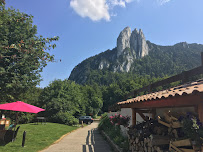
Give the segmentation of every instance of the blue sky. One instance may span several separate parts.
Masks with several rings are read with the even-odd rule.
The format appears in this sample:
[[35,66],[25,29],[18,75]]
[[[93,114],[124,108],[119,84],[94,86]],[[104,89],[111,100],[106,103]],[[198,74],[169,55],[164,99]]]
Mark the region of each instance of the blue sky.
[[[48,64],[41,73],[43,80],[40,85],[40,87],[45,87],[52,81],[56,79],[64,79],[68,78],[73,68],[78,64],[88,57],[93,56],[108,49],[111,49],[115,47],[117,38],[121,30],[128,26],[132,29],[137,28],[142,29],[147,40],[149,40],[153,43],[161,45],[172,45],[176,43],[185,41],[189,43],[198,43],[203,44],[203,0],[57,0],[6,0],[6,6],[8,7],[13,6],[14,8],[26,13],[34,16],[34,23],[38,28],[38,34],[47,37],[60,36],[56,49],[50,51],[50,53],[55,55],[56,62]],[[63,62],[58,62],[60,58]]]

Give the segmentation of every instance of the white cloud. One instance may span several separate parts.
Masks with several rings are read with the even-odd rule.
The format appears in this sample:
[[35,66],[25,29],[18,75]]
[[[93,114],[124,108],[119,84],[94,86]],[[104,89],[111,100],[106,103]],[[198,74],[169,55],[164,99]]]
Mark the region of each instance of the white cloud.
[[125,1],[121,0],[111,0],[110,3],[111,6],[112,4],[112,7],[117,6],[125,7]]
[[[84,18],[87,17],[94,21],[98,21],[103,19],[109,22],[112,16],[116,16],[116,14],[112,12],[113,8],[116,6],[122,7],[125,8],[127,3],[130,3],[134,1],[139,2],[143,0],[70,0],[70,5],[74,10],[77,14]],[[162,5],[166,3],[172,1],[170,0],[156,0],[159,5]]]
[[70,6],[73,8],[76,13],[82,17],[88,17],[92,20],[94,21],[98,21],[103,19],[107,21],[110,21],[111,16],[115,16],[114,15],[109,15],[113,13],[110,13],[110,12],[115,6],[126,7],[126,3],[129,3],[133,1],[134,0],[71,0],[70,2]]
[[116,6],[126,7],[126,3],[129,3],[133,1],[134,0],[108,0],[111,6],[112,4],[113,7]]
[[162,5],[170,1],[171,0],[157,0],[158,4]]
[[102,19],[105,19],[106,21],[110,21],[109,8],[110,7],[106,4],[106,0],[71,0],[70,2],[70,6],[73,8],[76,13],[82,17],[88,17],[92,20],[94,21],[98,21]]

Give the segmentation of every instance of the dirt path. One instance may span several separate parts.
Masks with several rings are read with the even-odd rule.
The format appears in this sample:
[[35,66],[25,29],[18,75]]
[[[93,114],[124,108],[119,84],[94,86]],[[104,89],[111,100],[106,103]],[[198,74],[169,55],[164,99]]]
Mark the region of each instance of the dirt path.
[[99,133],[97,129],[98,123],[96,122],[92,123],[92,124],[85,127],[77,130],[66,136],[59,142],[50,146],[50,147],[40,152],[111,152],[111,149],[109,145],[108,144]]

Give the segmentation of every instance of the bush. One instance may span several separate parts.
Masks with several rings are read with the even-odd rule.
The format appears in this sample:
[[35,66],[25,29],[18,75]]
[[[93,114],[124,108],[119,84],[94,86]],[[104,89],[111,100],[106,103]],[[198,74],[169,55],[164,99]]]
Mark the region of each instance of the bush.
[[78,124],[79,120],[77,119],[69,113],[67,112],[58,112],[55,116],[51,116],[53,117],[51,118],[53,122],[55,122],[68,125],[74,125]]
[[[101,130],[105,131],[107,134],[114,142],[115,143],[120,147],[123,148],[124,151],[128,151],[128,139],[122,136],[121,132],[120,125],[114,125],[114,123],[113,123],[111,117],[110,119],[106,113],[102,115],[100,122],[98,126],[98,129]],[[128,124],[126,120],[122,121],[119,121],[122,119],[124,118],[122,118],[120,119],[120,118],[120,114],[118,119],[118,115],[117,115],[114,120],[115,124],[119,124],[117,123],[120,122],[124,124]],[[122,117],[124,116],[121,116]]]
[[199,119],[191,113],[187,113],[187,116],[183,117],[181,117],[180,116],[179,121],[180,119],[183,125],[183,131],[185,135],[193,141],[195,141],[197,147],[201,147],[203,143],[203,126]]
[[116,113],[115,116],[111,116],[110,118],[110,122],[114,125],[123,125],[124,127],[128,127],[130,121],[130,117],[128,116],[123,116],[119,114],[117,115]]
[[33,122],[35,118],[36,114],[26,113],[21,112],[21,113],[18,114],[18,120],[19,122],[17,123],[23,124]]
[[100,122],[98,126],[98,129],[101,130],[105,130],[106,131],[113,127],[113,125],[112,125],[108,116],[107,113],[104,113],[101,117]]

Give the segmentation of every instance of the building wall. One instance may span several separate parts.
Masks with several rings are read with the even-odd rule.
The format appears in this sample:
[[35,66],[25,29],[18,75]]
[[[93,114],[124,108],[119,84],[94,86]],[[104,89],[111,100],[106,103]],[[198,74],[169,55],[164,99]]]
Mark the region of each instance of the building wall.
[[118,112],[111,112],[107,113],[108,117],[113,116],[116,114],[119,114],[119,110]]

